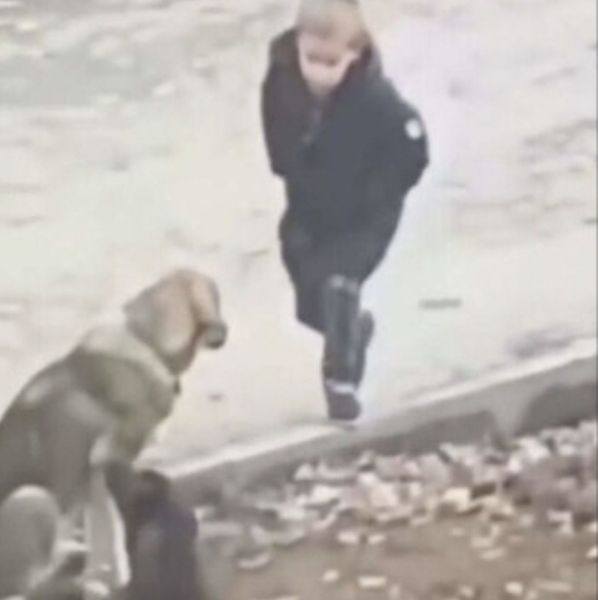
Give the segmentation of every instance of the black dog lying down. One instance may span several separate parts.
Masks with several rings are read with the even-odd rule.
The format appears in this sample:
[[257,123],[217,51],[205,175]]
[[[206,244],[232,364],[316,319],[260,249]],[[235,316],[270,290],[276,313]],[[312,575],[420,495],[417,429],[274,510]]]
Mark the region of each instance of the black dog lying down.
[[[192,511],[178,503],[172,495],[170,482],[165,476],[153,471],[135,472],[129,465],[112,463],[106,470],[107,482],[123,516],[127,540],[127,551],[130,563],[131,581],[125,590],[90,594],[90,582],[85,581],[86,556],[80,552],[69,555],[53,568],[50,549],[56,541],[59,512],[51,496],[43,491],[27,496],[22,494],[16,503],[8,502],[0,509],[0,534],[13,536],[15,551],[8,557],[0,556],[0,567],[14,568],[14,557],[26,552],[35,554],[36,568],[42,560],[48,560],[47,575],[31,587],[25,596],[26,600],[87,600],[91,597],[109,600],[212,600],[205,590],[197,551],[198,525]],[[32,557],[27,556],[22,562],[30,561]],[[2,523],[11,523],[10,529]],[[12,593],[9,589],[1,591]]]

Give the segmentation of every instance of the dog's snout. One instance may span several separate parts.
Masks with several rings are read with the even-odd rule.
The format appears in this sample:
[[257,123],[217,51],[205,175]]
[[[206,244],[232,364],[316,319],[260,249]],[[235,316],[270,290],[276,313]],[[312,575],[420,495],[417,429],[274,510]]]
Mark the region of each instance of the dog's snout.
[[226,343],[228,335],[228,328],[226,324],[222,322],[218,322],[209,327],[205,334],[205,344],[208,348],[216,350],[222,348]]

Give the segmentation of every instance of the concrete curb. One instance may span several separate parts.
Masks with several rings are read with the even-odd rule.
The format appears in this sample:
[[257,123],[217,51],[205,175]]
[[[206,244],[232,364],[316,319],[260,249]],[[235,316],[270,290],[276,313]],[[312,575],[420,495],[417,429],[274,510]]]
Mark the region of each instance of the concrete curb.
[[506,370],[472,383],[438,391],[419,398],[392,415],[362,423],[356,428],[340,428],[328,424],[299,426],[275,436],[241,445],[230,446],[214,454],[162,467],[175,481],[178,492],[185,501],[196,503],[220,494],[228,489],[233,492],[262,480],[285,476],[299,464],[325,456],[348,454],[370,449],[385,453],[427,451],[444,442],[465,443],[491,438],[500,441],[525,432],[596,417],[596,383],[597,377],[596,342],[592,341],[576,349]]

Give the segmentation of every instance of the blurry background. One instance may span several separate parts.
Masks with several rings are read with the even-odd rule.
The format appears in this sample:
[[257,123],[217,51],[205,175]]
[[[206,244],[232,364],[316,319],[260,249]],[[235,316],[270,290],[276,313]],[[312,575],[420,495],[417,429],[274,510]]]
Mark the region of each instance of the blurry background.
[[[295,6],[289,0],[0,0],[0,412],[36,368],[69,349],[92,322],[173,266],[190,266],[214,275],[221,286],[233,337],[224,352],[201,358],[185,381],[185,395],[166,431],[169,452],[203,449],[296,422],[323,418],[318,378],[319,341],[294,323],[291,292],[279,259],[276,230],[283,203],[282,190],[267,170],[259,124],[259,90],[270,38],[292,22]],[[389,74],[422,112],[431,136],[432,165],[423,183],[411,194],[400,233],[389,258],[368,287],[367,298],[380,320],[365,397],[372,415],[393,411],[402,402],[414,402],[425,390],[473,379],[506,366],[577,345],[594,336],[596,275],[595,134],[595,0],[478,1],[474,0],[366,0],[366,8],[381,45]]]

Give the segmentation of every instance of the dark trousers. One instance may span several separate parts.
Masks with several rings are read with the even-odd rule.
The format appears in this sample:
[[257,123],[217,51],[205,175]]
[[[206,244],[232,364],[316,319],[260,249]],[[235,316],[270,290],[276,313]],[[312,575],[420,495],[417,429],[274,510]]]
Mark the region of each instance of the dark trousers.
[[321,333],[325,332],[324,311],[324,290],[329,279],[336,275],[341,275],[361,284],[371,275],[384,257],[390,241],[387,237],[380,239],[378,232],[363,227],[345,231],[316,232],[310,231],[300,222],[286,215],[281,224],[280,233],[283,260],[295,290],[297,318],[303,324]]

